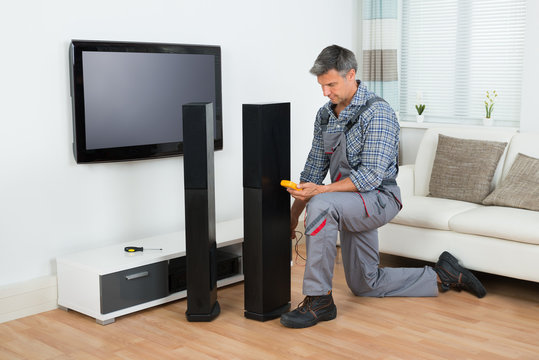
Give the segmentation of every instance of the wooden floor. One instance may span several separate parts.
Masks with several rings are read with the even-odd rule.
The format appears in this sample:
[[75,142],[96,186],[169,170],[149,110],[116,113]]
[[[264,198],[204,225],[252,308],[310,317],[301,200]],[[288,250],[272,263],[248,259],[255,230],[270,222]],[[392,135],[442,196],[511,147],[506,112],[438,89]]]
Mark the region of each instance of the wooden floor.
[[[539,359],[539,284],[478,273],[490,294],[479,300],[469,293],[452,291],[435,298],[363,298],[353,296],[345,284],[342,264],[336,264],[334,283],[334,298],[338,308],[338,318],[307,329],[295,330],[282,327],[278,319],[263,323],[243,318],[243,283],[218,290],[218,300],[221,306],[221,314],[211,323],[188,323],[185,316],[186,301],[182,300],[118,318],[115,323],[105,326],[97,325],[93,319],[72,311],[55,310],[0,324],[0,359],[266,359],[515,359]],[[292,303],[294,307],[302,300],[301,283],[304,268],[299,264],[292,267]],[[382,259],[385,266],[424,265],[420,262],[385,255]]]

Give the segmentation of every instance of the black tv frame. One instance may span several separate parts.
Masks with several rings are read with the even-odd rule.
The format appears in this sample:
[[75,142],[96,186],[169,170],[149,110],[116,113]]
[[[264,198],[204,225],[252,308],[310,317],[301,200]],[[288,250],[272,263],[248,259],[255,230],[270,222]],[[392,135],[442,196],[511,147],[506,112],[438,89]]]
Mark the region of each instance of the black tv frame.
[[138,160],[178,156],[183,154],[183,141],[143,145],[139,145],[97,149],[86,149],[86,129],[84,95],[84,77],[82,59],[83,52],[95,51],[104,52],[168,53],[189,54],[201,54],[214,55],[215,61],[215,90],[216,102],[213,107],[216,115],[214,150],[222,150],[223,146],[222,117],[221,63],[221,51],[220,46],[138,42],[103,41],[93,40],[72,40],[69,49],[70,74],[73,122],[73,150],[76,163],[88,163],[111,162]]

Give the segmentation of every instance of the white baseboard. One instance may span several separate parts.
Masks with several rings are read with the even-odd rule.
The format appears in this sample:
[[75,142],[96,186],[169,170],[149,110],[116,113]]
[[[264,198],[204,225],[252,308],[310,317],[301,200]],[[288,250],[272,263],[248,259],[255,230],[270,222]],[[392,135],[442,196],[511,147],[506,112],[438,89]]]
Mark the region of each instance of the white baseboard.
[[47,311],[52,310],[57,308],[57,281],[56,276],[51,275],[34,279],[20,283],[7,285],[0,287],[0,323],[36,314]]

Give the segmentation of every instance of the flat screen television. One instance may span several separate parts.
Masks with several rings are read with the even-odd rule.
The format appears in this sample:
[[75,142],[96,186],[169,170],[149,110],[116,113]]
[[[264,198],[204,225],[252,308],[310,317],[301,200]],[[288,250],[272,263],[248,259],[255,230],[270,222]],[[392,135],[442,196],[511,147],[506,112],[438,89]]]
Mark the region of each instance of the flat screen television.
[[109,162],[157,158],[182,155],[183,151],[182,140],[182,104],[194,102],[212,102],[214,112],[214,149],[218,150],[223,148],[221,88],[221,52],[218,46],[153,43],[72,40],[69,55],[73,118],[73,151],[77,163]]

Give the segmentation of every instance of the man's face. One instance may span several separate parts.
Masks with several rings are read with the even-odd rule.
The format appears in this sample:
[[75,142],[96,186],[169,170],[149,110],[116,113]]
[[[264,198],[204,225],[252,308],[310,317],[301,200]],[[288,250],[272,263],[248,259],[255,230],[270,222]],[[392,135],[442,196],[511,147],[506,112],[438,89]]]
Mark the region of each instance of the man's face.
[[343,78],[336,69],[332,69],[324,74],[317,77],[318,81],[321,86],[323,91],[323,95],[328,97],[333,104],[347,104],[355,92],[355,70],[350,70]]

